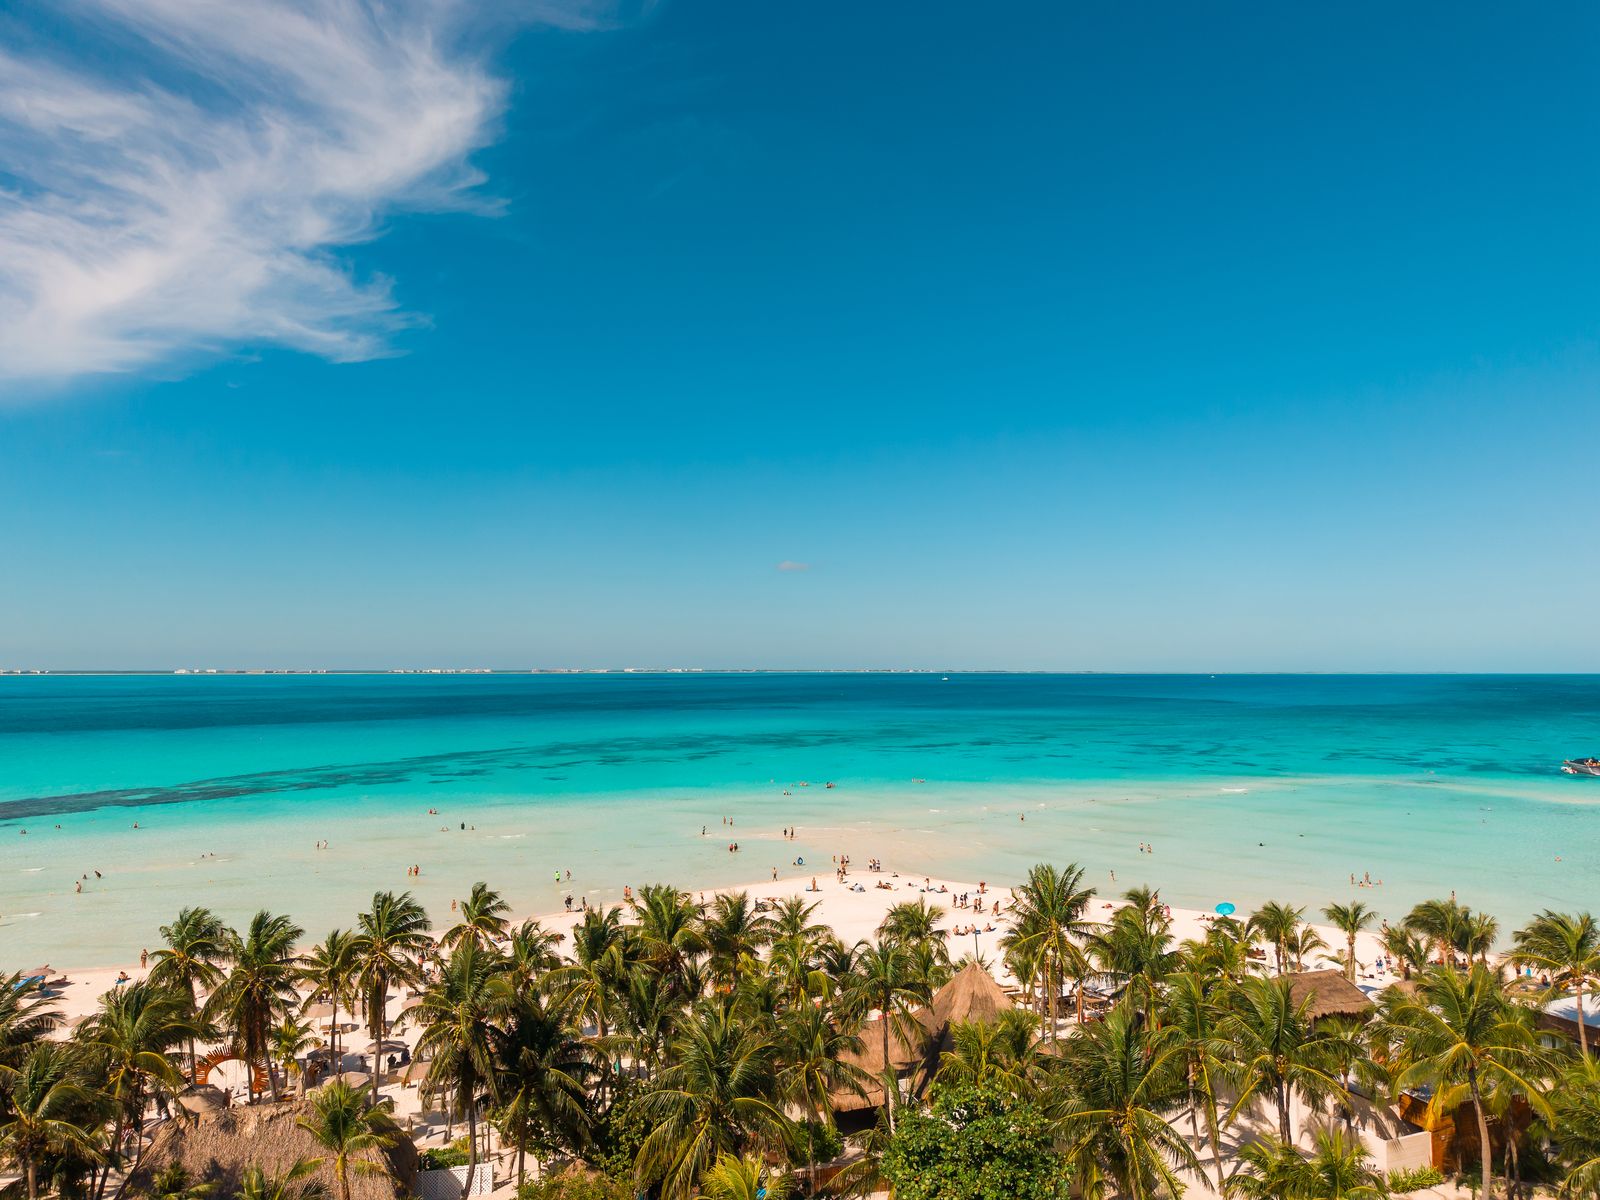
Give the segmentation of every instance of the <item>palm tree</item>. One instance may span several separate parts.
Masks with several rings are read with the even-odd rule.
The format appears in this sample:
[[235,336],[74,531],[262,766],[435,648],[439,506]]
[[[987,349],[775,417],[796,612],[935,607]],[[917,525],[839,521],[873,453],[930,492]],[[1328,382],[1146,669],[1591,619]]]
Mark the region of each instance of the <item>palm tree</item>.
[[[191,1013],[199,1015],[199,992],[213,988],[222,977],[222,967],[227,951],[226,931],[221,919],[205,907],[183,908],[173,923],[159,929],[166,946],[157,949],[152,956],[154,961],[148,977],[151,983],[178,989],[188,996]],[[191,1035],[189,1047],[191,1081],[197,1076],[197,1037]]]
[[441,940],[446,946],[454,946],[465,940],[473,940],[486,947],[505,938],[509,923],[505,916],[510,910],[510,906],[497,891],[481,881],[473,884],[468,898],[459,904],[460,921],[447,932]]
[[527,919],[511,932],[506,951],[507,969],[513,977],[514,983],[519,995],[532,989],[542,975],[560,964],[560,957],[555,948],[559,940],[559,935],[544,928],[537,920]]
[[[1179,1197],[1184,1189],[1177,1170],[1190,1169],[1203,1176],[1199,1162],[1186,1140],[1167,1122],[1166,1115],[1183,1097],[1183,1065],[1171,1030],[1147,1028],[1142,1011],[1122,1002],[1102,1021],[1085,1027],[1068,1043],[1067,1056],[1071,1089],[1059,1114],[1060,1128],[1081,1181],[1110,1177],[1120,1193],[1136,1200],[1150,1200],[1159,1195]],[[1100,1190],[1091,1184],[1086,1195]]]
[[1567,1197],[1583,1191],[1600,1198],[1600,1062],[1586,1056],[1569,1065],[1558,1078],[1550,1093],[1553,1112],[1552,1127],[1556,1134],[1556,1159],[1564,1171],[1563,1192]]
[[[175,1093],[183,1086],[183,1077],[167,1056],[193,1034],[194,1025],[186,999],[182,994],[144,981],[111,990],[102,998],[100,1010],[78,1030],[77,1041],[86,1050],[105,1095],[115,1104],[115,1123],[109,1147],[111,1156],[120,1158],[124,1132],[133,1129],[136,1149],[142,1152],[142,1126],[149,1098],[164,1089]],[[108,1181],[111,1164],[108,1160],[96,1193],[102,1195]]]
[[[802,1109],[811,1125],[823,1124],[830,1129],[835,1128],[832,1095],[849,1091],[864,1095],[870,1076],[846,1057],[860,1052],[863,1043],[860,1035],[841,1029],[822,1005],[803,1004],[789,1011],[778,1030],[778,1046],[781,1063],[778,1082],[781,1094]],[[815,1161],[808,1161],[808,1179],[815,1185]],[[813,1156],[815,1138],[807,1136],[808,1160]]]
[[530,1145],[561,1145],[580,1150],[588,1139],[591,1121],[584,1086],[599,1070],[593,1050],[584,1041],[574,1023],[574,1006],[566,992],[548,998],[533,989],[519,995],[502,1022],[490,1027],[492,1063],[501,1104],[497,1120],[504,1142],[517,1148],[517,1177],[519,1191],[524,1180],[525,1154]]
[[804,935],[793,934],[777,937],[770,946],[766,961],[766,968],[784,1002],[790,1006],[797,1006],[813,998],[821,998],[830,991],[831,981],[821,966],[815,944]]
[[[1164,1023],[1171,1028],[1176,1051],[1183,1065],[1189,1094],[1191,1122],[1199,1109],[1205,1113],[1208,1135],[1216,1171],[1218,1192],[1223,1188],[1220,1110],[1217,1085],[1226,1077],[1231,1045],[1220,1031],[1226,1008],[1215,995],[1213,981],[1193,970],[1180,972],[1168,978],[1165,996]],[[1197,1129],[1194,1140],[1199,1141]]]
[[784,1145],[792,1139],[790,1123],[780,1108],[775,1046],[769,1039],[718,1005],[701,1005],[674,1044],[671,1064],[636,1104],[641,1116],[654,1126],[640,1148],[635,1167],[641,1184],[659,1184],[664,1200],[684,1200],[707,1169],[723,1154],[741,1155],[756,1145]]
[[[400,1134],[388,1111],[388,1101],[371,1102],[369,1088],[353,1089],[339,1078],[312,1091],[312,1113],[296,1120],[296,1125],[309,1133],[325,1153],[321,1158],[312,1160],[312,1165],[331,1164],[339,1190],[340,1200],[350,1200],[349,1174],[357,1174],[387,1177],[391,1174],[381,1159],[357,1157],[367,1152],[385,1150],[399,1140]],[[462,1195],[470,1195],[471,1171]]]
[[1275,955],[1275,973],[1282,976],[1287,961],[1290,943],[1295,939],[1304,917],[1304,909],[1280,902],[1267,902],[1250,917],[1247,927],[1274,947]]
[[586,1023],[592,1022],[600,1039],[606,1038],[617,997],[629,972],[633,939],[623,922],[621,908],[590,909],[573,931],[572,963],[551,973],[549,984],[568,990],[578,1019]]
[[1103,974],[1126,985],[1129,997],[1143,1009],[1147,1021],[1154,1021],[1156,1004],[1165,979],[1179,964],[1180,954],[1171,948],[1170,924],[1158,900],[1143,889],[1134,889],[1125,894],[1128,904],[1114,913],[1111,920],[1091,937],[1090,949]]
[[890,1048],[890,1025],[905,1028],[915,1008],[928,1000],[928,994],[914,979],[910,957],[905,947],[897,942],[885,939],[875,943],[863,943],[857,950],[854,976],[848,981],[845,1008],[855,1019],[864,1019],[870,1010],[876,1009],[881,1015],[882,1060],[885,1065],[885,1100],[889,1129],[893,1132],[898,1089]]
[[1362,902],[1357,901],[1349,904],[1333,903],[1322,910],[1327,920],[1347,938],[1347,948],[1345,971],[1347,979],[1354,981],[1356,973],[1356,947],[1358,935],[1377,921],[1379,915]]
[[326,938],[302,958],[300,978],[312,988],[305,1005],[324,1001],[332,1006],[330,1018],[330,1051],[336,1068],[343,1064],[339,1044],[339,1010],[341,1005],[352,1006],[357,967],[355,934],[334,928]]
[[786,1200],[792,1191],[790,1177],[771,1173],[758,1155],[735,1156],[723,1155],[702,1178],[702,1195],[708,1200]]
[[[1027,879],[1016,891],[1016,900],[1012,909],[1012,931],[1001,938],[1002,949],[1015,950],[1030,961],[1038,971],[1045,995],[1047,1032],[1053,1042],[1057,1037],[1060,993],[1066,979],[1081,974],[1079,968],[1084,961],[1083,942],[1096,928],[1086,915],[1095,893],[1093,888],[1084,886],[1084,870],[1074,862],[1062,868],[1040,863],[1031,869]],[[1083,1020],[1082,987],[1078,989],[1078,1019]]]
[[756,960],[760,950],[771,941],[771,924],[767,917],[756,913],[746,891],[716,895],[702,926],[703,941],[709,952],[712,977],[731,989],[736,978]]
[[940,939],[939,926],[945,917],[945,909],[936,905],[930,906],[924,896],[915,901],[896,903],[890,907],[877,928],[878,937],[896,941],[908,946]]
[[701,932],[701,914],[689,894],[669,885],[653,884],[642,886],[633,906],[639,921],[638,932],[646,959],[654,970],[665,978],[678,996],[687,997],[693,994],[689,979],[691,963],[705,948]]
[[304,932],[287,917],[262,911],[255,914],[243,936],[230,929],[226,941],[227,975],[207,1000],[204,1015],[231,1029],[235,1050],[251,1069],[248,1088],[254,1100],[254,1066],[266,1065],[275,1097],[278,1093],[277,1079],[271,1063],[271,1030],[288,1012],[297,999],[295,985],[298,978],[293,945]]
[[477,1118],[480,1100],[496,1091],[492,1027],[515,1003],[515,991],[504,969],[504,960],[491,951],[482,950],[475,939],[466,938],[459,941],[436,982],[427,988],[411,1010],[422,1030],[417,1052],[420,1058],[431,1057],[424,1087],[428,1094],[448,1096],[452,1112],[467,1118],[470,1161],[462,1194],[470,1195],[478,1157]]
[[279,1175],[268,1175],[258,1165],[246,1167],[241,1176],[240,1200],[306,1200],[323,1195],[325,1191],[319,1185],[304,1183],[305,1179],[316,1172],[321,1163],[317,1158],[297,1160],[286,1172]]
[[292,1079],[300,1073],[299,1057],[317,1047],[321,1040],[311,1025],[289,1017],[272,1030],[270,1055],[273,1061],[281,1064],[285,1079]]
[[1389,1191],[1383,1176],[1373,1168],[1368,1150],[1358,1141],[1336,1130],[1318,1132],[1314,1152],[1308,1159],[1292,1145],[1273,1139],[1250,1144],[1239,1151],[1240,1167],[1227,1182],[1226,1193],[1244,1200],[1384,1200]]
[[955,1022],[949,1028],[950,1048],[942,1053],[935,1076],[941,1084],[955,1083],[989,1087],[1017,1097],[1033,1092],[1040,1060],[1036,1040],[1039,1018],[1033,1013],[1021,1008],[1004,1011],[994,1022]]
[[387,1005],[389,987],[403,984],[414,985],[420,980],[419,959],[428,946],[429,922],[425,911],[410,893],[379,892],[374,895],[370,910],[358,917],[358,929],[352,949],[357,966],[356,979],[369,1032],[373,1040],[372,1073],[375,1096],[381,1076],[380,1057],[388,1034]]
[[0,1149],[23,1169],[28,1200],[38,1200],[38,1170],[48,1156],[71,1151],[98,1162],[99,1156],[91,1133],[82,1122],[82,1109],[93,1102],[82,1059],[76,1047],[43,1040],[34,1045],[17,1066],[0,1065],[0,1088],[9,1096],[9,1104],[0,1117]]
[[1413,971],[1425,969],[1428,961],[1429,947],[1428,941],[1414,929],[1403,925],[1384,927],[1380,940],[1386,954],[1401,964],[1403,980],[1410,980]]
[[1417,903],[1405,919],[1404,924],[1418,934],[1428,939],[1438,952],[1440,965],[1450,965],[1454,952],[1465,940],[1465,934],[1470,911],[1455,900],[1453,896],[1449,900],[1435,899]]
[[1511,960],[1516,966],[1535,968],[1548,976],[1552,990],[1572,993],[1575,1002],[1581,1054],[1588,1055],[1584,999],[1589,980],[1600,976],[1600,929],[1590,913],[1566,914],[1545,910],[1528,925],[1516,933]]
[[812,922],[811,918],[818,906],[817,902],[806,902],[802,896],[788,896],[778,901],[771,915],[772,930],[775,938],[798,937],[808,942],[817,942],[830,933],[827,927]]
[[[59,1012],[51,1006],[52,1000],[44,993],[40,979],[31,978],[26,981],[18,972],[7,976],[0,976],[0,1066],[18,1066],[36,1043],[42,1040],[60,1024]],[[0,1110],[3,1110],[3,1094],[0,1094]]]
[[171,1162],[155,1175],[151,1182],[151,1194],[155,1200],[209,1200],[219,1189],[219,1183],[212,1181],[194,1181],[181,1163]]
[[1492,950],[1499,933],[1499,923],[1492,915],[1480,912],[1467,913],[1462,926],[1460,947],[1469,961],[1475,957],[1484,966],[1488,965],[1488,953]]
[[1310,998],[1296,1005],[1287,979],[1254,977],[1246,980],[1232,991],[1229,1011],[1218,1026],[1219,1031],[1232,1045],[1231,1073],[1237,1095],[1229,1115],[1230,1122],[1246,1104],[1265,1093],[1277,1107],[1279,1140],[1292,1145],[1295,1139],[1291,1121],[1291,1097],[1297,1093],[1312,1103],[1327,1095],[1341,1095],[1344,1089],[1338,1078],[1329,1073],[1323,1042],[1325,1036],[1316,1029],[1309,1015]]
[[1387,1008],[1378,1034],[1401,1049],[1405,1064],[1395,1080],[1398,1089],[1425,1083],[1434,1089],[1430,1109],[1445,1113],[1470,1098],[1476,1113],[1480,1140],[1481,1198],[1492,1200],[1491,1158],[1485,1091],[1489,1085],[1507,1085],[1523,1093],[1535,1108],[1549,1110],[1534,1082],[1535,1074],[1548,1066],[1548,1058],[1539,1050],[1528,1011],[1511,1004],[1498,977],[1480,964],[1473,964],[1464,975],[1443,966],[1429,970],[1420,980],[1415,995],[1404,997]]

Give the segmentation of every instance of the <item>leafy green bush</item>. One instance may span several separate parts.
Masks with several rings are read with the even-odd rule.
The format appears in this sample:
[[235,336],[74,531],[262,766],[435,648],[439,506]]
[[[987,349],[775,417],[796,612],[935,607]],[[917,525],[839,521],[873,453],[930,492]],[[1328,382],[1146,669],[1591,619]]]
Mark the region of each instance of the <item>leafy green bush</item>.
[[796,1124],[796,1143],[793,1161],[800,1164],[813,1163],[827,1163],[842,1154],[843,1140],[837,1129],[823,1122],[806,1120]]
[[464,1139],[460,1139],[445,1147],[423,1150],[419,1157],[419,1170],[438,1170],[468,1165],[469,1156]]
[[635,1176],[635,1162],[639,1150],[652,1127],[637,1111],[638,1086],[635,1082],[618,1080],[613,1101],[596,1122],[592,1132],[591,1142],[583,1157],[613,1179],[631,1184]]
[[1388,1175],[1388,1182],[1391,1192],[1404,1193],[1437,1186],[1444,1182],[1444,1175],[1431,1165],[1408,1170],[1392,1172]]
[[543,1179],[527,1181],[517,1193],[517,1200],[635,1200],[632,1185],[602,1175],[574,1170]]
[[882,1173],[893,1184],[896,1200],[1065,1200],[1070,1185],[1067,1161],[1056,1150],[1048,1123],[1037,1109],[991,1088],[964,1086],[939,1090],[928,1113],[907,1112],[901,1115],[882,1161]]

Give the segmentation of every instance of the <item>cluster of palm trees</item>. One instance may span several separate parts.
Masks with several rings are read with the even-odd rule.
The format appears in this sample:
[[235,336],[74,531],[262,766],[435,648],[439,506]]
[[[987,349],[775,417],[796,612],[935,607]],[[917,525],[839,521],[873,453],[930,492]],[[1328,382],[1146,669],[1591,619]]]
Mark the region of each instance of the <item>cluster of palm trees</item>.
[[[662,1199],[882,1187],[878,1163],[895,1136],[897,1111],[945,1085],[981,1086],[1042,1114],[1083,1196],[1176,1197],[1189,1177],[1246,1200],[1359,1199],[1386,1191],[1358,1136],[1368,1101],[1382,1106],[1409,1089],[1439,1114],[1470,1106],[1478,1127],[1482,1197],[1492,1200],[1496,1165],[1508,1183],[1541,1171],[1600,1198],[1600,1072],[1585,1052],[1563,1048],[1536,1027],[1536,1003],[1557,992],[1582,1000],[1600,970],[1600,936],[1591,917],[1545,913],[1517,932],[1501,965],[1488,964],[1495,925],[1450,900],[1420,905],[1380,937],[1410,983],[1384,992],[1368,1018],[1314,1019],[1287,974],[1321,951],[1355,975],[1358,936],[1379,924],[1364,904],[1332,905],[1323,914],[1346,942],[1331,952],[1293,905],[1267,904],[1247,919],[1218,918],[1200,939],[1178,943],[1158,895],[1135,888],[1101,921],[1080,868],[1037,866],[1014,892],[1003,966],[1019,984],[1020,1003],[991,1022],[954,1025],[942,1050],[902,1078],[895,1064],[928,1034],[913,1018],[955,972],[939,910],[923,898],[891,908],[873,937],[849,946],[814,920],[816,906],[797,896],[764,905],[739,892],[701,902],[671,885],[644,886],[625,907],[585,910],[567,940],[533,922],[512,925],[504,899],[481,883],[459,904],[456,922],[435,940],[426,913],[410,894],[379,893],[351,930],[336,930],[308,949],[291,920],[263,912],[235,931],[204,909],[186,909],[163,932],[148,978],[109,991],[96,1014],[65,1037],[47,998],[16,976],[0,985],[0,1165],[19,1172],[28,1196],[119,1197],[138,1172],[152,1115],[166,1115],[209,1047],[226,1047],[257,1069],[276,1098],[320,1041],[307,1010],[361,1017],[372,1040],[371,1087],[320,1086],[304,1118],[346,1198],[350,1173],[379,1169],[369,1151],[400,1136],[377,1093],[386,1041],[400,1021],[416,1031],[424,1097],[464,1127],[468,1174],[476,1173],[491,1129],[523,1180],[528,1161],[588,1163]],[[835,1100],[882,1095],[880,1121],[851,1137],[841,1158]],[[250,1200],[299,1194],[308,1166],[286,1176],[245,1175]],[[1536,972],[1530,982],[1507,979],[1508,964]],[[859,1065],[872,1057],[886,1068],[878,1078]],[[170,1177],[155,1194],[180,1193]]]

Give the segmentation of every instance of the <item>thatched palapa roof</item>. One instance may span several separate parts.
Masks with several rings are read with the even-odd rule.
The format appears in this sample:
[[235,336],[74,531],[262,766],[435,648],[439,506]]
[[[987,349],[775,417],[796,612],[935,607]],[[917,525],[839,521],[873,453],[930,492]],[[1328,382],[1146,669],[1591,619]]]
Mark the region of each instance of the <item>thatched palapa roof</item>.
[[931,1005],[917,1013],[918,1021],[934,1036],[941,1036],[952,1025],[962,1023],[988,1024],[998,1020],[1000,1014],[1011,1009],[1013,1002],[984,968],[976,962],[970,962],[934,995]]
[[[1014,1004],[982,966],[971,962],[934,994],[931,1004],[915,1012],[912,1023],[900,1029],[892,1022],[889,1032],[889,1059],[898,1074],[933,1065],[948,1039],[951,1025],[961,1023],[991,1023]],[[848,1112],[881,1106],[886,1100],[882,1080],[886,1069],[882,1017],[866,1023],[860,1031],[862,1051],[842,1057],[872,1077],[863,1096],[852,1091],[835,1093],[831,1099],[835,1112]]]
[[[223,1196],[237,1193],[245,1168],[257,1166],[270,1176],[285,1173],[300,1159],[317,1159],[325,1153],[296,1121],[312,1112],[309,1102],[299,1101],[230,1108],[188,1121],[169,1121],[160,1128],[131,1183],[130,1194],[148,1194],[150,1179],[174,1162],[181,1164],[192,1181],[220,1181]],[[395,1200],[413,1193],[418,1165],[418,1155],[410,1138],[401,1133],[387,1152],[367,1151],[355,1157],[380,1160],[393,1178],[350,1172],[349,1181],[352,1200]],[[339,1193],[330,1165],[325,1165],[307,1181],[324,1185],[331,1196]]]
[[1287,974],[1292,999],[1297,1005],[1310,999],[1308,1015],[1314,1020],[1329,1016],[1363,1017],[1375,1007],[1371,998],[1336,968]]

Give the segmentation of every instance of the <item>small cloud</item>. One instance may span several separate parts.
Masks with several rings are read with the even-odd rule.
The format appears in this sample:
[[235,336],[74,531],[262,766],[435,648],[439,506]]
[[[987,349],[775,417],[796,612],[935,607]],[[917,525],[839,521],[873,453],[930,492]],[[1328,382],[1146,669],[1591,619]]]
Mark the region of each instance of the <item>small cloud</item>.
[[810,563],[785,560],[777,564],[776,569],[781,572],[801,572],[810,570]]

